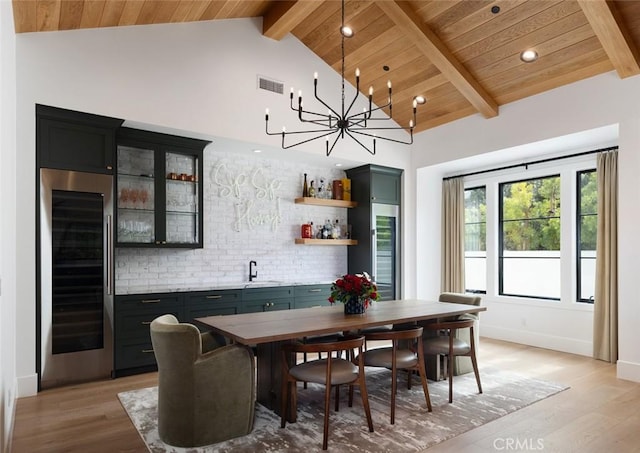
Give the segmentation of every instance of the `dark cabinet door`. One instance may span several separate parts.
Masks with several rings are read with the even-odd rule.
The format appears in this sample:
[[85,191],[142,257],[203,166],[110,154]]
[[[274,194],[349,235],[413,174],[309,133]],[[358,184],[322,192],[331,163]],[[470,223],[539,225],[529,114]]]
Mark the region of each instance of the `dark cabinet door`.
[[242,312],[246,313],[268,311],[293,309],[294,304],[293,287],[272,287],[270,288],[256,288],[244,289],[243,294]]
[[217,291],[190,293],[186,294],[185,309],[185,322],[191,323],[197,326],[201,331],[210,330],[201,324],[195,321],[196,318],[211,316],[231,315],[240,313],[241,307],[242,294],[241,290],[223,290]]
[[324,306],[330,306],[328,299],[331,293],[331,284],[319,284],[317,285],[306,285],[296,286],[294,289],[295,303],[294,305],[296,309]]
[[115,142],[116,132],[123,120],[36,104],[37,132],[37,145],[38,167],[109,174],[113,174],[115,163]]

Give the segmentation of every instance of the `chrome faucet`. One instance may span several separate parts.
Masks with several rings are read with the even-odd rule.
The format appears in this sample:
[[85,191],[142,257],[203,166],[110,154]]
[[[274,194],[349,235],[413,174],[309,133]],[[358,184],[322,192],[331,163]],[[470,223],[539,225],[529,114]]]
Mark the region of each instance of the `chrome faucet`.
[[253,267],[253,266],[257,266],[257,265],[256,261],[252,261],[254,260],[250,261],[249,278],[250,283],[253,279],[257,278],[257,269],[254,274]]

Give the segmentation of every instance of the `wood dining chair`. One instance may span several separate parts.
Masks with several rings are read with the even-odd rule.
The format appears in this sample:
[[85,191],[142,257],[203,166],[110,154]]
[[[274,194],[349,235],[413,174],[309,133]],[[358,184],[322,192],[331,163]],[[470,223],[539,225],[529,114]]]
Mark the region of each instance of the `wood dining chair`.
[[[285,428],[288,411],[294,411],[297,406],[297,381],[308,382],[325,385],[324,416],[323,444],[322,449],[326,451],[328,444],[328,430],[330,401],[332,388],[335,388],[336,411],[338,407],[339,386],[345,384],[349,386],[349,407],[352,407],[354,385],[359,387],[368,426],[370,432],[374,431],[369,404],[364,371],[364,362],[362,358],[364,340],[364,336],[346,336],[338,341],[308,344],[298,343],[289,343],[282,346],[282,370],[281,427]],[[326,358],[308,361],[300,364],[289,365],[291,355],[305,353],[326,353]],[[338,357],[333,357],[333,352],[357,350],[357,357],[352,361]],[[290,414],[290,419],[295,420],[294,414]]]
[[407,388],[411,388],[412,373],[417,372],[420,376],[428,411],[432,411],[425,368],[422,338],[423,327],[406,327],[406,328],[374,332],[370,332],[365,335],[367,341],[387,340],[392,342],[390,347],[372,348],[364,352],[364,362],[365,366],[386,368],[391,370],[391,402],[390,423],[395,424],[395,413],[397,386],[397,370],[407,370]]
[[[449,384],[449,402],[453,402],[453,361],[455,357],[466,356],[470,357],[479,392],[482,393],[482,388],[477,364],[474,331],[475,320],[470,319],[468,320],[462,320],[439,322],[427,324],[423,328],[433,331],[436,331],[436,335],[432,337],[426,337],[423,339],[424,349],[424,354],[441,355],[445,357],[445,373],[448,374]],[[470,329],[469,334],[470,342],[457,338],[456,332],[461,329]]]

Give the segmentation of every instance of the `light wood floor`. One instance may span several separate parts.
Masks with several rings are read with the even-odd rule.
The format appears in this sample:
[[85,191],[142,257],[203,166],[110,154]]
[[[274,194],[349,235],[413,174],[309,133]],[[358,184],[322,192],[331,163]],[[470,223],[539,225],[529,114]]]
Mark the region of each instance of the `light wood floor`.
[[[569,453],[612,452],[619,453],[640,452],[640,384],[616,379],[615,366],[588,358],[511,343],[482,338],[479,355],[480,367],[499,367],[527,375],[570,385],[570,389],[429,449],[429,453],[440,452],[469,453],[528,451]],[[118,392],[157,385],[157,374],[151,373],[126,378],[85,384],[41,392],[37,396],[19,399],[17,403],[11,451],[16,453],[57,452],[97,453],[102,452],[146,452],[145,447],[117,398]]]

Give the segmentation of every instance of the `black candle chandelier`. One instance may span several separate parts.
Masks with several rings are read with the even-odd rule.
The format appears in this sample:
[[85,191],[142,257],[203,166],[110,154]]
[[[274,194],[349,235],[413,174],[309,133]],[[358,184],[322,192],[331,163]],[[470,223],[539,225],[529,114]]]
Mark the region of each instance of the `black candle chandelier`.
[[[341,108],[338,112],[318,96],[318,73],[314,73],[314,93],[315,99],[328,109],[328,113],[319,113],[303,109],[302,91],[298,92],[298,104],[294,107],[294,88],[290,93],[290,109],[297,112],[299,121],[303,123],[309,123],[319,126],[314,129],[295,131],[287,131],[284,126],[281,132],[269,132],[269,109],[265,114],[265,129],[267,135],[281,135],[282,139],[281,147],[285,149],[304,144],[320,138],[326,138],[326,156],[330,155],[338,140],[344,138],[346,134],[372,155],[376,155],[376,140],[379,139],[409,145],[413,143],[413,130],[416,125],[416,118],[417,104],[424,103],[424,98],[417,96],[413,101],[413,118],[407,127],[396,125],[389,125],[392,121],[392,88],[391,81],[387,81],[388,95],[387,104],[377,107],[372,103],[373,93],[373,87],[369,87],[368,107],[357,113],[351,112],[360,93],[359,81],[360,71],[356,68],[356,92],[353,99],[345,110],[345,38],[351,37],[355,34],[350,27],[345,26],[345,1],[342,0],[341,45],[342,56],[341,65],[342,86],[341,91]],[[409,140],[404,140],[378,135],[378,131],[391,131],[404,130],[409,133]],[[285,144],[286,138],[292,135],[301,135],[302,139],[294,143]],[[372,138],[372,147],[366,145],[355,135],[368,137]],[[388,116],[373,117],[374,112],[383,111],[388,110]],[[331,145],[329,144],[331,136],[335,136]]]

